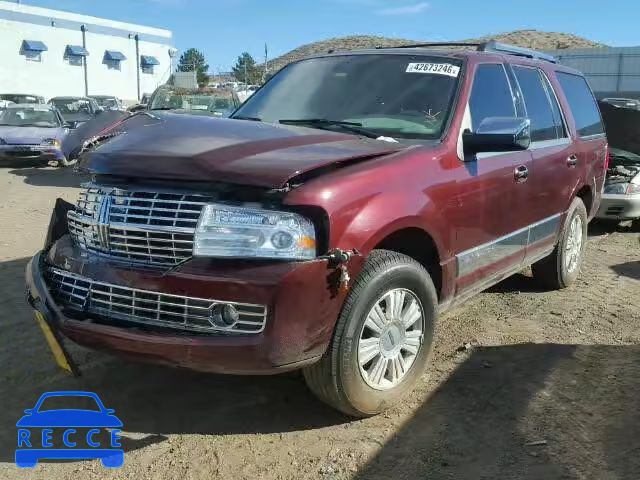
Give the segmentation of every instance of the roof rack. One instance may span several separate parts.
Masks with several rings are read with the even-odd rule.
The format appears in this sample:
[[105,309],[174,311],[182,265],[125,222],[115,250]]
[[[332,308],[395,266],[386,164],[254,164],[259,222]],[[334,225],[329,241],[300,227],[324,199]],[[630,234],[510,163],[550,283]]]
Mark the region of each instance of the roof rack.
[[477,51],[493,52],[502,53],[547,61],[553,63],[557,63],[557,59],[552,55],[537,51],[532,49],[515,46],[494,41],[490,41],[480,45]]
[[376,46],[375,49],[383,49],[387,48],[394,49],[417,48],[461,47],[473,48],[477,51],[486,52],[493,52],[519,56],[534,59],[547,61],[553,63],[557,63],[557,59],[552,55],[537,51],[532,49],[520,47],[494,41],[477,43],[471,42],[438,42],[400,45],[394,46]]

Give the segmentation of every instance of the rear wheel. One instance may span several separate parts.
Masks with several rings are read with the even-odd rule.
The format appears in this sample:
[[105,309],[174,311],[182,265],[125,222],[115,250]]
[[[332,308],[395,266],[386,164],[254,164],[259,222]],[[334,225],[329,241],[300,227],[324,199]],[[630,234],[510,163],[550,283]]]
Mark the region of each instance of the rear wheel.
[[352,416],[368,416],[378,414],[404,398],[414,386],[423,372],[429,355],[433,334],[433,325],[437,302],[436,292],[429,274],[419,263],[407,256],[391,251],[377,250],[372,253],[348,296],[336,326],[333,339],[327,351],[320,361],[304,370],[304,377],[311,390],[322,400],[337,409]]
[[533,278],[550,289],[563,289],[574,283],[579,274],[583,259],[587,236],[587,228],[588,218],[585,206],[580,198],[575,198],[570,207],[561,230],[559,241],[551,255],[532,265]]

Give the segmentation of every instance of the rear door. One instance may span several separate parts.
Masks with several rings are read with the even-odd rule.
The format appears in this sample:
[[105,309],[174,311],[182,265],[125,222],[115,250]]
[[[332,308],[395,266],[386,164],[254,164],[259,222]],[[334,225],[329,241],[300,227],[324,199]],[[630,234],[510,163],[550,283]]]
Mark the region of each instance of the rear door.
[[[503,271],[508,270],[523,262],[528,232],[520,229],[519,209],[514,205],[515,189],[524,187],[526,179],[518,181],[515,174],[517,168],[528,168],[532,155],[527,151],[501,153],[484,153],[465,159],[466,175],[458,180],[458,189],[460,205],[459,217],[451,220],[456,226],[456,244],[458,271],[457,294],[470,290],[480,289]],[[490,117],[518,117],[515,92],[502,63],[479,64],[475,71],[466,117],[472,131],[476,130],[483,120]]]
[[531,122],[531,145],[532,163],[529,173],[527,188],[516,191],[517,197],[513,203],[519,206],[518,214],[523,225],[530,228],[526,258],[531,261],[548,252],[554,246],[561,223],[562,215],[568,207],[576,185],[579,181],[579,153],[570,137],[555,93],[545,73],[535,66],[511,65],[512,70],[522,96],[527,116]]
[[577,149],[579,173],[583,183],[591,188],[593,195],[591,203],[590,216],[594,215],[597,210],[605,178],[606,149],[607,143],[603,121],[595,98],[586,80],[583,76],[565,72],[556,72],[556,76],[569,108],[566,117],[573,119]]

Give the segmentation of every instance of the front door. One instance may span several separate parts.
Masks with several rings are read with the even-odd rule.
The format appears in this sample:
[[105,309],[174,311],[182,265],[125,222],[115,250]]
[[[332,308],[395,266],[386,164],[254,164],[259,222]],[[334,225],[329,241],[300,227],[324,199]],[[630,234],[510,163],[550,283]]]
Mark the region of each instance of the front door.
[[[458,182],[458,197],[461,205],[459,217],[454,220],[456,228],[457,294],[480,288],[503,273],[523,263],[529,230],[523,227],[517,202],[528,181],[528,172],[531,167],[531,153],[527,151],[514,152],[478,154],[473,158],[467,158],[465,164],[467,174]],[[508,79],[505,68],[502,64],[479,64],[475,70],[473,86],[468,105],[468,114],[473,132],[486,117],[516,117],[516,100],[512,86]]]

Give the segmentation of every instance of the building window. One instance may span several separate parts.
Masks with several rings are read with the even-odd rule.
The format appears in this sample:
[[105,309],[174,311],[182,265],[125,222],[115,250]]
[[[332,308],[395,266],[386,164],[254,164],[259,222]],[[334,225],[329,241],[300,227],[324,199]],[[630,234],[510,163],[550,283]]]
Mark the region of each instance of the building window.
[[80,46],[68,45],[65,51],[65,58],[69,63],[70,65],[77,66],[83,66],[83,60],[89,53],[84,47]]
[[28,50],[23,53],[27,61],[37,62],[41,62],[42,60],[42,56],[40,51],[34,51]]
[[115,70],[120,71],[121,69],[121,62],[118,60],[111,60],[105,59],[104,63],[106,64],[109,70]]
[[140,64],[142,72],[146,74],[154,74],[154,67],[160,64],[156,57],[150,56],[142,55],[140,59]]
[[29,40],[24,40],[21,46],[20,53],[25,56],[26,61],[41,62],[42,60],[42,52],[48,50],[47,46],[43,42],[39,41]]
[[104,57],[103,62],[109,70],[116,70],[121,71],[121,62],[127,59],[122,53],[118,51],[114,51],[106,50]]

